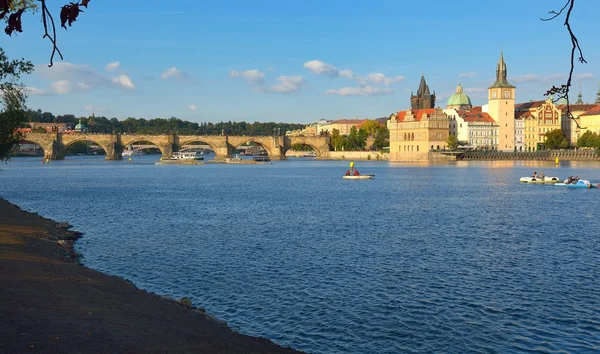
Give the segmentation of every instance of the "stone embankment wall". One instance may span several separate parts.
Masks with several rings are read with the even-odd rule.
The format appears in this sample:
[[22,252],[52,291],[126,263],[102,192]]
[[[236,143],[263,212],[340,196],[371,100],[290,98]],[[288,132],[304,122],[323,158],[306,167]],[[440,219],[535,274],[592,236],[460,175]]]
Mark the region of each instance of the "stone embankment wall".
[[376,151],[330,151],[329,156],[324,159],[337,160],[371,160],[378,161],[376,160],[385,161],[389,161],[389,154]]
[[549,160],[553,161],[557,158],[561,161],[600,161],[600,156],[593,150],[546,150],[548,151],[525,152],[509,152],[487,151],[466,151],[462,157],[457,157],[457,159],[468,160]]

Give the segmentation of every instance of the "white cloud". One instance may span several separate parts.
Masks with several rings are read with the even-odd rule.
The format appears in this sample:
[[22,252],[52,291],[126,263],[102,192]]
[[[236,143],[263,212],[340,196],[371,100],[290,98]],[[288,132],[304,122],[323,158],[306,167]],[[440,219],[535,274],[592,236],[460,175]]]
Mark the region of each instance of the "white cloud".
[[235,70],[231,70],[229,74],[230,78],[235,78],[240,77],[250,83],[256,85],[260,85],[264,84],[265,73],[260,71],[257,69],[250,69],[252,70],[247,70],[240,72]]
[[[29,86],[26,88],[27,93],[31,95],[36,96],[48,95],[50,94],[47,90]],[[0,94],[2,93],[0,90]]]
[[279,84],[274,85],[267,89],[262,91],[268,92],[277,93],[289,93],[294,92],[299,90],[304,83],[304,80],[302,76],[278,76],[277,80]]
[[372,83],[372,84],[389,86],[394,83],[400,82],[400,81],[404,80],[404,77],[399,75],[391,77],[387,77],[382,73],[372,73],[365,77],[359,77],[357,78],[361,84],[361,86],[367,86],[368,83]]
[[523,83],[544,83],[554,81],[560,79],[566,78],[566,75],[561,73],[556,73],[544,75],[541,75],[529,73],[521,76],[508,77],[508,82]]
[[350,70],[343,70],[339,71],[340,76],[343,77],[350,79],[354,78],[354,73]]
[[475,72],[466,72],[462,73],[459,73],[458,76],[460,78],[471,78],[477,76],[477,73]]
[[583,74],[579,74],[574,77],[575,80],[583,81],[586,80],[594,79],[595,76],[591,73],[581,73]]
[[86,91],[91,89],[91,87],[87,84],[83,82],[79,82],[76,86],[82,90]]
[[86,111],[95,112],[104,112],[107,110],[104,108],[95,106],[91,104],[87,104],[84,108]]
[[364,86],[359,86],[357,87],[346,87],[338,89],[331,89],[326,91],[326,94],[334,95],[347,96],[372,96],[385,95],[393,93],[394,91],[393,89],[388,87],[384,88],[380,87]]
[[181,80],[185,80],[189,79],[189,75],[186,73],[175,67],[171,67],[163,72],[160,77],[164,80],[170,79]]
[[127,75],[120,75],[112,79],[112,82],[119,86],[123,87],[123,88],[132,90],[135,89],[135,85]]
[[122,75],[115,78],[111,78],[98,73],[94,69],[87,65],[82,65],[65,62],[56,62],[52,68],[48,68],[46,64],[36,66],[35,74],[45,79],[52,80],[53,82],[46,94],[64,94],[74,92],[87,91],[103,87],[111,89],[113,88],[132,89],[136,87],[127,75]]
[[51,87],[56,94],[61,95],[69,93],[71,90],[71,86],[68,80],[60,80],[58,81],[51,83]]
[[107,72],[115,71],[116,70],[120,68],[120,63],[121,62],[118,61],[114,62],[107,64],[105,68]]
[[194,104],[192,104],[188,106],[187,109],[191,111],[195,111],[197,110],[197,106]]
[[267,68],[269,71],[273,71],[275,69],[271,66],[270,66]]
[[[341,76],[340,71],[336,67],[318,60],[313,60],[307,62],[303,64],[303,67],[309,70],[313,73],[319,75],[323,75],[328,77],[333,78]],[[349,71],[345,70],[345,74],[347,75]]]

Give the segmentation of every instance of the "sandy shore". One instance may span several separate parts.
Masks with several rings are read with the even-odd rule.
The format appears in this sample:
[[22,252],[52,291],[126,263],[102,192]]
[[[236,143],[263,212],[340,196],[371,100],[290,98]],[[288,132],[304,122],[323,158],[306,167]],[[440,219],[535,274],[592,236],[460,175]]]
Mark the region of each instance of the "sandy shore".
[[293,349],[281,347],[264,338],[251,337],[234,332],[225,325],[200,311],[139,289],[126,280],[89,269],[78,264],[72,246],[80,234],[68,230],[68,226],[24,211],[0,198],[0,353],[42,352],[63,353],[148,353],[152,352],[189,353],[295,353]]

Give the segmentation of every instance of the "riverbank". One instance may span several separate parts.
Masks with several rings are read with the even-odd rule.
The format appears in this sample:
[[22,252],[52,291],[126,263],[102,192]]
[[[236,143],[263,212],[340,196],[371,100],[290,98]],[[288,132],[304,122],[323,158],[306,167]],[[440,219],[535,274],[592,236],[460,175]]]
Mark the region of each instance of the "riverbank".
[[199,309],[190,308],[187,300],[177,302],[141,290],[122,278],[111,276],[83,267],[77,263],[77,256],[73,251],[73,244],[82,234],[69,230],[69,225],[56,222],[21,210],[0,197],[0,319],[0,352],[7,353],[40,352],[67,353],[119,353],[128,352],[143,353],[160,352],[183,353],[293,353],[297,351],[279,346],[266,339],[244,335],[234,332],[223,323],[216,320]]

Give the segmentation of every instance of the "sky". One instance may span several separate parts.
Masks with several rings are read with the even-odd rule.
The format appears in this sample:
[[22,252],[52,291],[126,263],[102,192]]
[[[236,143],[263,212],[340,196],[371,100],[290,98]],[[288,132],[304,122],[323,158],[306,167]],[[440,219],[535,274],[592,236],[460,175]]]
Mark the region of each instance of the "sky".
[[[54,67],[48,68],[51,45],[44,36],[39,14],[23,14],[23,33],[10,37],[2,35],[0,45],[10,58],[26,58],[36,65],[36,71],[22,80],[29,88],[28,107],[58,114],[92,115],[125,118],[178,118],[198,122],[245,121],[311,123],[320,119],[376,118],[409,108],[411,91],[416,91],[422,74],[438,97],[436,105],[444,108],[448,98],[460,83],[475,105],[487,104],[487,87],[493,83],[500,50],[504,53],[510,83],[516,86],[516,103],[542,99],[548,87],[565,83],[569,67],[571,42],[562,18],[549,22],[539,21],[551,10],[560,10],[566,0],[445,1],[439,0],[410,2],[394,0],[361,1],[357,0],[291,0],[219,1],[91,0],[88,8],[68,30],[57,28],[58,44],[65,60],[56,57]],[[600,11],[600,0],[580,0],[571,15],[572,28],[578,37],[588,63],[575,65],[572,101],[581,85],[584,102],[594,102],[600,83],[600,48],[597,44],[597,15]],[[47,0],[48,6],[58,22],[60,7],[69,0]]]

